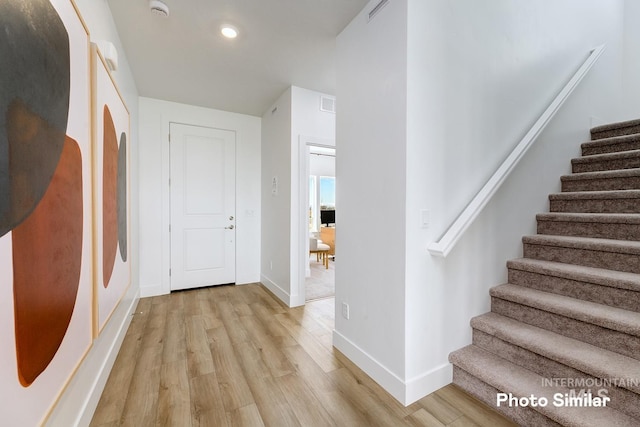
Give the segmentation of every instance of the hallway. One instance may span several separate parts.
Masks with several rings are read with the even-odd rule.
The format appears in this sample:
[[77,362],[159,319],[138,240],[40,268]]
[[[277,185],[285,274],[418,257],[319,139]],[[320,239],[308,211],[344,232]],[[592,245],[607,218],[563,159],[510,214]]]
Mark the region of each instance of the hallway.
[[176,426],[259,426],[263,425],[342,426],[512,426],[510,422],[455,387],[450,385],[405,408],[334,348],[331,343],[334,320],[333,297],[314,301],[303,307],[290,309],[281,304],[260,283],[240,286],[222,286],[181,292],[140,300],[139,304],[93,419],[91,426],[143,425]]

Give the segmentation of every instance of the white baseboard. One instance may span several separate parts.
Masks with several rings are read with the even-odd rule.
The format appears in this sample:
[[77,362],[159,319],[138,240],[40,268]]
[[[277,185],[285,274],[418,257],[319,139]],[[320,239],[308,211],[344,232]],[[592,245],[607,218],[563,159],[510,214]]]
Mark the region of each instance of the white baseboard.
[[288,306],[291,307],[291,295],[270,279],[266,275],[261,275],[261,283],[271,292]]
[[405,405],[405,385],[403,380],[347,338],[334,329],[333,334],[333,345],[373,379],[397,400],[401,403]]
[[430,371],[406,381],[405,388],[405,407],[435,391],[451,383],[452,381],[452,366],[449,362]]
[[47,426],[89,426],[108,378],[129,326],[140,296],[139,288],[132,291],[126,296],[116,310],[98,338],[94,341],[93,345],[57,403],[46,423]]
[[399,377],[388,369],[378,361],[347,338],[334,329],[333,336],[333,345],[346,356],[403,405],[407,406],[444,386],[452,382],[452,366],[448,363],[405,382]]
[[298,294],[299,295],[293,295],[290,297],[290,301],[289,306],[291,308],[305,305],[306,302],[304,297]]
[[141,286],[140,289],[140,297],[143,298],[156,296],[165,295],[169,293],[165,290],[161,284],[157,284],[155,285]]

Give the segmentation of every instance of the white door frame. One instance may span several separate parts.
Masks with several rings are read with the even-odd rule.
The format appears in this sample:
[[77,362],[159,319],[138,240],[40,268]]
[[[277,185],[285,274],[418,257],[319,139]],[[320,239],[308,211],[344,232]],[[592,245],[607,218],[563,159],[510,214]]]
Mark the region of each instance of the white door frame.
[[292,295],[295,299],[293,306],[305,305],[306,296],[305,293],[306,267],[305,262],[308,262],[309,246],[308,223],[306,220],[308,212],[308,199],[309,201],[308,186],[309,164],[308,160],[311,146],[326,148],[336,149],[335,143],[335,139],[331,139],[300,135],[299,138],[299,154],[298,165],[299,197],[297,221],[298,225],[296,238],[298,243],[297,288],[297,294]]
[[[223,167],[224,175],[221,182],[225,183],[222,202],[226,211],[212,214],[211,212],[197,214],[184,224],[194,225],[194,219],[197,227],[224,233],[224,248],[222,257],[225,261],[224,268],[216,268],[210,267],[204,275],[204,269],[197,272],[185,273],[175,269],[183,265],[180,260],[174,263],[173,252],[175,243],[182,240],[178,234],[178,241],[172,233],[181,233],[179,218],[171,218],[175,212],[172,199],[169,216],[171,223],[170,232],[171,251],[170,260],[173,273],[170,277],[170,286],[172,291],[202,286],[203,281],[213,285],[235,283],[236,279],[236,240],[235,236],[236,212],[236,181],[235,166],[236,132],[207,126],[193,125],[171,122],[170,129],[172,137],[170,143],[170,175],[172,182],[169,193],[170,199],[175,195],[176,185],[184,178],[179,176],[173,177],[172,173],[176,171],[173,161],[181,157],[173,157],[179,154],[184,157],[185,140],[179,140],[179,136],[195,135],[199,138],[207,138],[207,146],[211,146],[211,139],[222,139],[224,147],[220,160]],[[178,164],[177,168],[181,171],[184,165]],[[183,280],[174,283],[178,278]]]
[[[169,271],[171,266],[170,255],[170,235],[169,231],[170,221],[170,143],[169,139],[170,127],[172,123],[185,125],[207,127],[237,132],[237,129],[221,126],[214,120],[210,121],[206,119],[193,119],[193,115],[181,112],[169,115],[161,114],[161,134],[157,136],[161,141],[161,180],[162,192],[161,203],[162,251],[160,283],[151,285],[146,287],[145,296],[167,295],[171,292]],[[236,153],[236,175],[237,173],[237,151]]]

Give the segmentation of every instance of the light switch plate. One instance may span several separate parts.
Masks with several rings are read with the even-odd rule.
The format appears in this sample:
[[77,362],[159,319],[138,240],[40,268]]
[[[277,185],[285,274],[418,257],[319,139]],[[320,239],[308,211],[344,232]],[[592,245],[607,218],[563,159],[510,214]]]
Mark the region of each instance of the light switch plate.
[[420,209],[420,224],[421,228],[425,229],[429,228],[430,220],[430,211],[426,209],[422,209],[421,211]]

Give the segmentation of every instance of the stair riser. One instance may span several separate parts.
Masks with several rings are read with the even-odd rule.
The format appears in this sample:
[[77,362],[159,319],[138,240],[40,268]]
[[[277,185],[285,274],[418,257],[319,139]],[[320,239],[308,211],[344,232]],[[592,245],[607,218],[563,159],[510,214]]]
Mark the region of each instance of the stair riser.
[[636,155],[633,157],[629,157],[621,159],[616,159],[584,162],[582,161],[572,162],[572,172],[577,173],[614,170],[629,169],[640,167],[640,155]]
[[454,364],[453,369],[453,383],[497,411],[503,414],[507,417],[515,421],[518,425],[525,426],[557,427],[562,426],[540,413],[528,407],[512,408],[502,405],[497,408],[496,401],[497,393],[503,392],[487,384]]
[[508,269],[508,279],[509,283],[527,287],[542,291],[570,297],[586,301],[593,302],[628,310],[640,312],[640,292],[636,292],[629,290],[599,285],[577,280],[547,275],[540,273],[526,271],[513,269]]
[[[473,330],[473,344],[505,359],[517,365],[536,373],[545,379],[559,378],[577,380],[582,379],[592,381],[595,377],[584,373],[574,368],[548,358],[508,342],[479,330]],[[611,401],[609,406],[640,420],[640,395],[626,389],[613,386],[592,387],[594,395],[601,388],[607,389]]]
[[614,143],[605,145],[594,145],[586,144],[582,146],[581,151],[583,156],[612,153],[617,152],[627,151],[640,149],[640,139],[633,140],[627,141],[622,141],[618,143]]
[[538,220],[537,233],[545,235],[556,235],[582,237],[602,238],[609,239],[637,241],[640,240],[640,224],[614,223],[583,222],[567,221],[558,221]]
[[627,199],[581,199],[559,200],[550,200],[550,212],[556,212],[583,213],[640,213],[640,199],[636,198],[631,198]]
[[640,133],[640,125],[634,125],[636,126],[631,126],[620,128],[603,131],[597,132],[591,132],[591,139],[594,140],[612,137],[619,136],[629,135],[637,133]]
[[635,336],[612,330],[542,310],[498,298],[491,297],[491,311],[498,314],[572,338],[634,358],[640,360],[640,338]]
[[610,269],[625,272],[640,273],[640,256],[633,254],[618,253],[599,250],[581,249],[523,243],[523,253],[525,258],[530,258],[549,261],[553,261],[585,266]]
[[563,192],[592,191],[630,190],[640,189],[640,177],[636,176],[629,177],[623,177],[605,178],[570,180],[562,180],[561,188]]

